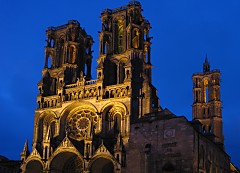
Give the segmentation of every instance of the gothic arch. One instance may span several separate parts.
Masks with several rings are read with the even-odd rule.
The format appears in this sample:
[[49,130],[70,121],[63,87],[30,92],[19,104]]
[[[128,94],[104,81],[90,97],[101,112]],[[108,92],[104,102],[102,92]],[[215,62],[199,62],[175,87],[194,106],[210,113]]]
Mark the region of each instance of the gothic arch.
[[[66,128],[67,119],[72,116],[79,111],[84,110],[88,110],[92,112],[97,115],[98,115],[98,111],[96,107],[92,104],[89,102],[83,101],[79,101],[81,102],[75,102],[68,106],[61,112],[60,125],[60,133],[62,137],[65,135],[65,131],[67,127]],[[99,122],[100,120],[98,116],[97,118],[97,122],[96,129],[94,130],[98,131],[100,130],[99,127]]]
[[102,113],[102,130],[104,133],[108,133],[113,134],[120,132],[120,133],[124,133],[128,131],[128,120],[127,113],[128,115],[127,109],[125,105],[119,102],[111,102],[113,103],[109,103],[104,106],[101,111]]
[[54,67],[54,61],[55,61],[54,57],[54,53],[52,51],[48,50],[46,50],[46,54],[45,57],[46,55],[45,62],[45,67],[49,68],[49,69],[53,67]]
[[[106,59],[105,57],[104,64],[103,73],[104,77],[104,81],[103,81],[105,86],[112,85],[113,85],[117,84],[117,80],[118,78],[117,74],[118,70],[117,68],[118,66],[118,62],[120,62],[116,59],[111,57],[107,57]],[[108,72],[111,71],[111,73]]]
[[[49,72],[47,70],[43,75],[42,82],[42,86],[41,90],[43,95],[46,96],[50,95],[50,88],[52,83],[51,82],[51,76]],[[47,105],[43,105],[43,107],[47,107]]]
[[65,122],[67,117],[70,113],[71,112],[73,112],[79,109],[88,109],[92,110],[92,111],[97,113],[98,111],[98,110],[92,103],[85,101],[77,101],[67,106],[60,114],[61,115],[60,120],[61,124]]
[[[55,126],[56,124],[55,128],[57,125],[57,120],[58,116],[55,112],[51,111],[46,111],[42,112],[36,120],[37,124],[36,122],[36,127],[37,141],[40,142],[43,140],[43,135],[47,133],[48,129],[51,125],[51,123],[55,122],[56,123]],[[56,128],[55,131],[56,133]]]
[[119,82],[117,83],[121,83],[120,84],[124,82],[126,75],[127,77],[126,73],[125,66],[128,61],[128,58],[126,57],[124,57],[120,59],[118,63],[119,65],[118,64],[119,67],[118,72],[119,70],[118,74],[119,78]]
[[[47,163],[48,166],[47,166],[50,171],[51,169],[51,172],[49,173],[66,173],[66,171],[78,171],[75,173],[82,173],[83,171],[84,165],[84,161],[81,155],[75,148],[62,148],[60,147],[54,152]],[[70,173],[74,173],[76,172],[72,172]]]
[[125,46],[126,48],[125,44],[126,40],[125,38],[126,32],[125,30],[126,26],[125,22],[126,24],[125,16],[121,15],[123,16],[117,16],[114,20],[114,27],[115,33],[114,31],[115,44],[116,42],[115,47],[115,49],[117,54],[122,53],[125,51]]
[[[39,170],[39,172],[36,173],[43,173],[41,172],[40,171],[41,169],[42,171],[45,167],[45,165],[41,158],[41,157],[36,149],[35,148],[29,156],[28,156],[23,165],[22,169],[26,171],[26,173],[30,173],[35,172],[31,170],[34,169]],[[31,167],[29,168],[28,166],[29,164],[33,164],[29,166]],[[34,167],[35,166],[37,167]]]
[[202,80],[202,84],[203,88],[202,86],[203,90],[203,99],[205,100],[203,100],[205,103],[209,101],[209,96],[210,82],[210,78],[208,77],[204,77]]
[[110,47],[112,46],[111,35],[107,34],[103,34],[105,35],[101,35],[100,41],[101,43],[101,51],[103,54],[107,54],[110,53],[112,48]]
[[125,114],[126,115],[130,114],[129,113],[127,108],[125,104],[121,102],[112,102],[105,104],[100,111],[100,112],[104,112],[104,110],[108,107],[119,107],[123,109]]
[[94,163],[93,161],[89,167],[90,172],[93,173],[114,173],[115,168],[114,164],[110,159],[102,157],[100,157],[96,159],[95,158]]
[[25,170],[25,173],[34,173],[32,172],[37,173],[42,173],[44,168],[44,164],[43,163],[40,159],[36,158],[32,159],[27,161],[29,162],[26,162],[25,166],[26,167],[22,169]]
[[[117,161],[110,153],[104,145],[102,144],[96,151],[95,155],[92,157],[88,165],[88,170],[92,173],[114,173],[116,169],[121,167],[119,163]],[[96,167],[96,165],[98,165],[101,167]],[[104,169],[105,166],[105,171]],[[111,168],[110,170],[108,169]],[[106,168],[107,166],[107,170]]]
[[59,35],[59,36],[57,40],[57,44],[56,48],[57,46],[56,55],[59,57],[56,59],[57,63],[56,61],[57,66],[61,66],[64,62],[64,57],[63,59],[64,55],[64,46],[65,36],[66,35],[63,34]]
[[85,101],[77,101],[69,105],[65,108],[63,110],[60,114],[61,115],[61,119],[62,119],[75,109],[84,108],[88,108],[94,111],[94,112],[98,112],[98,110],[92,103]]

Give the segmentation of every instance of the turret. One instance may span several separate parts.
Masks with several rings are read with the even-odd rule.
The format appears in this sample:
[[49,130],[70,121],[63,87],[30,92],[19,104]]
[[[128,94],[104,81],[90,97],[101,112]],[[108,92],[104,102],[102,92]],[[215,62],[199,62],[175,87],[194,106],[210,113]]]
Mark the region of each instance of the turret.
[[23,150],[20,155],[22,161],[25,161],[26,159],[29,155],[30,154],[28,146],[28,140],[25,141],[27,142],[25,142]]
[[208,58],[206,57],[205,61],[203,64],[203,72],[201,73],[194,73],[192,77],[193,83],[193,95],[194,95],[192,108],[193,120],[197,120],[201,122],[202,124],[202,133],[208,135],[213,141],[217,143],[222,147],[224,143],[222,127],[222,103],[220,99],[220,71],[218,70],[210,70],[210,63],[208,62]]

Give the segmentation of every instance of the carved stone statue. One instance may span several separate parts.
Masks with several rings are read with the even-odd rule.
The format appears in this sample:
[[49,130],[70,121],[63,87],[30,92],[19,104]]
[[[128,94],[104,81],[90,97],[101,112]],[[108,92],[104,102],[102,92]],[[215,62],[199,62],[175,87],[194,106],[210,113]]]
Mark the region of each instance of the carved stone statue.
[[133,48],[139,48],[139,40],[140,34],[138,30],[135,30],[134,32],[134,36],[132,40],[132,44]]

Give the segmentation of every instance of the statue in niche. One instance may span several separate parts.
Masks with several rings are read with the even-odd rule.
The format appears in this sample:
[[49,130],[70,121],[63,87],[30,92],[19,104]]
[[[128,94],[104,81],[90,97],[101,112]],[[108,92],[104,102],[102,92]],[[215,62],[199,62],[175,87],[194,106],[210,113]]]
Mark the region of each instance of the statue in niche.
[[128,69],[126,72],[126,75],[125,80],[129,79],[130,77],[130,73]]
[[135,30],[134,32],[134,36],[132,40],[132,44],[133,48],[139,48],[139,40],[140,34],[138,30]]
[[83,76],[83,71],[81,71],[80,74],[80,83],[83,79],[84,75]]
[[74,46],[72,49],[72,64],[74,64],[76,60],[76,48]]
[[84,85],[85,83],[85,79],[86,81],[85,77],[87,76],[84,76],[83,71],[80,72],[80,76],[79,80],[81,85]]
[[98,80],[101,80],[102,79],[101,72],[99,72],[98,75]]

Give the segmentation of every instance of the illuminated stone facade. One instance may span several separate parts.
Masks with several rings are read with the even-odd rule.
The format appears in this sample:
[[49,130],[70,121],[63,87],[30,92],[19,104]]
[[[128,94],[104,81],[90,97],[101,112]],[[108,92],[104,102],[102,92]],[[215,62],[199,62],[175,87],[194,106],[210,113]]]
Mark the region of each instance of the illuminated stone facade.
[[156,92],[156,88],[152,85],[151,40],[149,33],[151,27],[149,22],[142,15],[141,3],[132,0],[128,5],[114,9],[106,9],[101,13],[102,27],[99,38],[100,42],[100,54],[97,60],[97,79],[91,80],[92,49],[93,39],[81,27],[77,21],[71,19],[67,24],[56,27],[49,27],[47,31],[47,44],[45,48],[45,66],[42,72],[42,78],[38,84],[39,94],[37,98],[38,107],[35,112],[34,129],[34,135],[31,154],[29,152],[27,142],[21,155],[23,163],[21,167],[23,173],[136,173],[187,172],[229,172],[229,158],[222,148],[204,134],[201,129],[201,120],[194,117],[194,122],[188,122],[185,117],[177,117],[168,110],[161,108]]
[[203,72],[201,73],[196,73],[192,76],[193,82],[193,88],[194,102],[192,108],[193,115],[193,119],[196,120],[200,121],[202,124],[202,132],[212,138],[213,141],[222,147],[224,143],[222,127],[222,103],[220,99],[220,71],[218,70],[210,70],[210,65],[208,61],[207,56],[203,65]]

